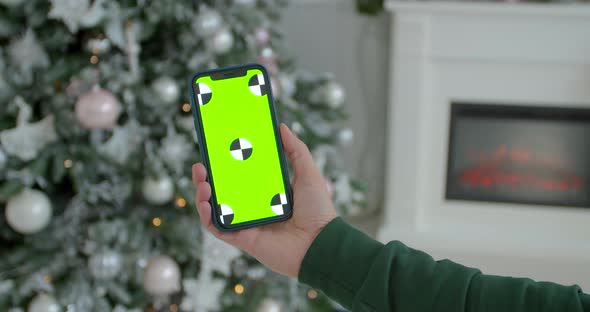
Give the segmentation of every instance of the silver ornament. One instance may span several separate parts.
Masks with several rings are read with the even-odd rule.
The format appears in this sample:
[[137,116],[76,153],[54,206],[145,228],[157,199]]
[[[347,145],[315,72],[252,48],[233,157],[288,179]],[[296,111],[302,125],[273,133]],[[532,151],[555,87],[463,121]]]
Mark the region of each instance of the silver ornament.
[[281,303],[277,300],[273,298],[265,298],[261,303],[257,310],[257,312],[279,312],[283,311]]
[[157,256],[150,259],[147,266],[144,277],[144,287],[146,291],[152,295],[168,295],[176,292],[180,290],[180,270],[177,263],[173,259],[168,256],[163,255],[161,256]]
[[334,82],[330,82],[325,86],[323,88],[323,98],[326,104],[331,108],[335,109],[341,107],[344,102],[346,95],[344,89],[338,84]]
[[51,9],[49,12],[48,16],[53,19],[58,19],[64,22],[71,33],[75,33],[79,30],[80,23],[89,9],[90,1],[88,0],[50,0],[51,4]]
[[233,34],[227,28],[223,28],[214,35],[211,40],[211,46],[214,52],[219,53],[217,54],[222,54],[226,53],[230,51],[233,45],[234,41]]
[[20,80],[21,83],[27,83],[31,81],[34,68],[35,69],[40,69],[48,67],[50,63],[49,56],[37,39],[35,34],[32,29],[28,29],[23,37],[15,39],[11,42],[8,48],[8,54],[12,63],[16,65],[21,75]]
[[117,252],[111,250],[107,250],[92,255],[88,261],[88,266],[92,276],[98,279],[104,280],[111,279],[117,276],[121,270],[123,263],[123,259],[121,255]]
[[19,113],[17,117],[16,128],[5,130],[0,132],[0,140],[6,153],[17,157],[22,160],[27,161],[34,159],[45,146],[57,140],[57,134],[55,130],[54,119],[52,114],[35,123],[29,123],[32,113],[31,107],[20,97],[16,97],[14,101],[17,107],[19,107]]
[[47,294],[39,294],[33,298],[28,307],[27,312],[61,312],[61,307],[58,303],[55,298]]
[[174,195],[174,185],[172,179],[168,176],[164,176],[156,179],[149,177],[145,178],[142,184],[142,193],[145,199],[150,203],[158,205],[164,204],[170,201]]
[[223,26],[224,22],[222,17],[216,10],[208,9],[204,8],[194,21],[192,26],[196,33],[206,37],[210,36],[214,34]]
[[180,92],[179,88],[176,82],[172,78],[167,76],[162,77],[158,78],[152,82],[152,88],[156,94],[163,102],[167,104],[171,104],[175,103],[178,99]]
[[338,141],[341,145],[346,146],[350,145],[352,143],[354,136],[354,132],[349,128],[344,128],[346,129],[342,129],[338,134]]
[[89,91],[78,97],[75,106],[75,112],[76,118],[83,127],[90,129],[110,129],[114,128],[119,117],[122,111],[121,105],[115,96],[109,91],[96,86]]
[[22,234],[30,234],[38,232],[47,226],[50,221],[52,214],[52,210],[51,203],[46,194],[40,191],[32,189],[26,189],[9,199],[6,205],[5,216],[8,224],[16,231]]

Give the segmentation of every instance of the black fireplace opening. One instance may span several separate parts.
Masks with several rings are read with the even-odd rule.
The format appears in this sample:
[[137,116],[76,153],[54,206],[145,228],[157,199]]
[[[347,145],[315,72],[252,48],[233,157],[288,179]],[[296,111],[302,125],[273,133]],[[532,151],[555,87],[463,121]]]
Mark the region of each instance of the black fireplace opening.
[[563,206],[590,207],[590,109],[542,106],[501,105],[481,103],[452,102],[451,107],[450,132],[447,170],[446,199]]

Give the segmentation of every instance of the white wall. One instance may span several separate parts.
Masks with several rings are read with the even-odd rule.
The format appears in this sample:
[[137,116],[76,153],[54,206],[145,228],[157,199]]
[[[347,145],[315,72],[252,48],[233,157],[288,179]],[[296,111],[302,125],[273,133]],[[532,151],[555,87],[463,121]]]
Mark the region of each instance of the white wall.
[[351,117],[350,124],[355,133],[354,143],[346,149],[345,161],[353,175],[365,180],[369,188],[369,208],[373,211],[379,212],[383,203],[384,151],[387,98],[388,40],[389,18],[387,14],[382,14],[376,17],[360,15],[356,12],[355,1],[327,0],[316,1],[293,0],[283,15],[281,26],[285,34],[288,46],[296,57],[300,67],[317,73],[330,72],[334,74],[334,78],[346,89],[347,95],[345,106]]

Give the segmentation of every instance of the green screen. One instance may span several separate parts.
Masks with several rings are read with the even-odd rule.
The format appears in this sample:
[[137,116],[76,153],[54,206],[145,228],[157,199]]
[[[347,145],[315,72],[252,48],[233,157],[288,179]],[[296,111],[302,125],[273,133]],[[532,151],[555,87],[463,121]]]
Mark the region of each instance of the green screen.
[[287,199],[273,124],[271,105],[269,98],[270,84],[260,69],[248,69],[245,76],[215,80],[208,76],[196,78],[195,103],[200,112],[202,125],[213,182],[215,197],[217,204],[218,221],[226,227],[236,224],[288,214],[290,208]]

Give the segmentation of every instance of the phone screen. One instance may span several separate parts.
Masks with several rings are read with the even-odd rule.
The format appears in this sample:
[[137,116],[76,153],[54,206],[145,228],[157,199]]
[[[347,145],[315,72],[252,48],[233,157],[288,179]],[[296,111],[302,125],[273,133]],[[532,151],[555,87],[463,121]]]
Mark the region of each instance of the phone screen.
[[[233,70],[237,74],[223,75],[224,69],[200,74],[192,81],[193,99],[197,132],[199,132],[200,146],[204,162],[208,170],[212,191],[211,203],[216,217],[215,224],[223,230],[236,229],[287,219],[291,214],[291,191],[273,104],[269,80],[264,68],[258,65],[251,65]],[[231,73],[231,68],[225,71]]]

